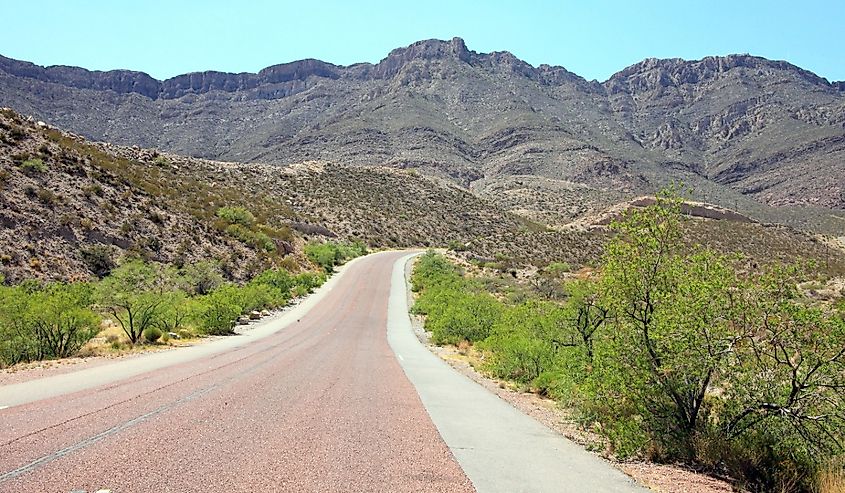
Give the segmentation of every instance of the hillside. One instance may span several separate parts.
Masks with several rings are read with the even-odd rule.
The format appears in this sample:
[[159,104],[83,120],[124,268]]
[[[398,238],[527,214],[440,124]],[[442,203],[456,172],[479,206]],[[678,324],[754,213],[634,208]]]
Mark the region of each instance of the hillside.
[[[507,52],[475,53],[458,38],[448,41],[427,40],[390,52],[380,63],[338,66],[312,59],[268,67],[256,74],[192,73],[159,82],[143,73],[126,71],[93,72],[73,67],[44,67],[0,57],[0,103],[95,140],[160,149],[208,159],[279,164],[313,161],[419,170],[425,174],[444,177],[514,211],[526,210],[551,223],[562,223],[625,198],[650,193],[672,181],[683,181],[703,200],[738,209],[758,219],[839,234],[845,231],[845,95],[841,87],[789,63],[745,55],[710,57],[697,61],[649,59],[624,69],[603,82],[587,81],[561,67],[531,66]],[[540,195],[551,195],[546,209],[514,196],[536,194],[515,182],[526,176]],[[844,218],[818,222],[819,214]],[[801,206],[772,211],[769,206]]]
[[[507,270],[564,260],[574,266],[596,265],[608,236],[606,221],[584,222],[554,229],[503,209],[445,180],[426,177],[416,171],[364,166],[348,166],[312,161],[285,166],[212,161],[139,148],[92,142],[30,120],[7,109],[0,112],[0,252],[1,272],[11,283],[29,278],[78,279],[99,275],[128,255],[179,265],[204,260],[219,261],[231,279],[244,279],[273,264],[295,268],[305,262],[301,254],[304,242],[328,239],[361,240],[374,247],[450,247],[466,251],[466,256]],[[691,225],[689,240],[711,245],[724,252],[739,251],[759,262],[816,259],[832,273],[845,272],[845,256],[814,237],[788,227],[728,221],[700,220]],[[246,207],[257,219],[250,231],[233,230],[216,213],[221,207]]]
[[[307,241],[337,238],[362,240],[375,247],[444,246],[449,242],[474,243],[474,250],[491,257],[500,251],[526,262],[541,249],[546,260],[563,253],[577,259],[600,250],[577,246],[595,243],[587,234],[573,235],[573,241],[536,243],[517,239],[544,231],[542,226],[508,213],[454,185],[411,172],[385,168],[328,166],[317,161],[288,166],[230,163],[164,154],[154,150],[91,142],[4,109],[0,113],[0,241],[0,272],[10,283],[30,278],[77,279],[101,275],[126,255],[179,265],[204,260],[222,261],[225,272],[233,279],[244,279],[270,265],[281,263],[291,268],[304,262],[300,248]],[[256,217],[256,224],[247,232],[232,229],[216,214],[221,207],[244,207]]]

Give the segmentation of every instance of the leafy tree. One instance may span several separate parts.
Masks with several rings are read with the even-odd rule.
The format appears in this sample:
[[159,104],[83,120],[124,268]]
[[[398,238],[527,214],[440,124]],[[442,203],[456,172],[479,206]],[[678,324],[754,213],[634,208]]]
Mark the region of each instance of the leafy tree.
[[742,339],[738,342],[731,386],[725,388],[724,433],[732,440],[748,432],[762,429],[778,433],[777,440],[795,442],[789,437],[801,437],[800,446],[793,447],[793,453],[804,453],[807,461],[816,462],[828,455],[845,453],[845,338],[845,322],[842,317],[818,307],[809,306],[796,292],[796,269],[785,269],[765,276],[745,293],[748,307],[742,320],[746,325]]
[[38,349],[34,341],[30,316],[32,312],[29,294],[23,286],[0,286],[0,363],[5,366],[12,365],[21,362],[37,359]]
[[190,317],[187,294],[180,289],[174,289],[161,292],[160,297],[160,303],[156,311],[156,315],[152,321],[151,325],[163,333],[173,332],[185,326]]
[[0,365],[10,365],[26,361],[70,356],[79,350],[97,332],[98,320],[96,316],[89,308],[92,289],[90,285],[85,283],[69,284],[55,283],[42,286],[35,283],[25,283],[14,287],[0,287]]
[[191,293],[201,295],[206,295],[225,282],[224,278],[217,263],[209,261],[203,261],[190,264],[185,266],[182,271],[182,275],[187,283],[190,287],[189,289]]
[[133,260],[125,263],[113,271],[111,275],[103,280],[98,287],[98,296],[100,304],[114,316],[132,344],[139,342],[144,330],[154,325],[161,311],[161,306],[165,299],[161,294],[167,281],[161,277],[162,270],[139,260]]
[[98,318],[90,308],[93,292],[92,286],[86,283],[55,283],[47,286],[41,291],[33,294],[29,303],[31,312],[30,318],[38,351],[37,359],[56,358],[67,357],[75,353],[98,332]]
[[718,376],[740,337],[731,325],[733,302],[731,291],[736,281],[734,272],[723,258],[702,250],[691,254],[681,241],[679,198],[664,195],[659,197],[656,205],[632,213],[622,222],[615,225],[619,236],[608,246],[603,275],[607,306],[615,312],[614,325],[605,342],[611,357],[604,357],[605,373],[613,371],[631,376],[628,397],[641,415],[645,417],[653,437],[689,457],[693,454],[693,440],[708,412],[705,401],[714,379]]
[[[594,337],[596,333],[605,323],[608,318],[610,310],[604,306],[604,302],[601,298],[598,285],[594,281],[586,280],[575,280],[566,284],[564,289],[568,297],[566,305],[570,313],[570,324],[574,328],[580,343],[584,350],[588,363],[592,364],[594,353]],[[570,345],[579,345],[574,343]]]

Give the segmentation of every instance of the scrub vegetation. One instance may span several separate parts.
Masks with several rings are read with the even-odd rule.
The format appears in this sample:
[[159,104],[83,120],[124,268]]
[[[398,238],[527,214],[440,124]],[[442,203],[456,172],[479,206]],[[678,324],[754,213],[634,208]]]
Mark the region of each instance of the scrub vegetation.
[[[272,268],[264,271],[247,282],[239,284],[226,281],[219,265],[212,262],[201,262],[178,267],[136,259],[127,260],[96,282],[49,282],[27,281],[14,286],[0,285],[0,368],[23,362],[67,357],[75,354],[91,339],[99,333],[105,318],[112,320],[122,331],[128,344],[156,343],[174,334],[182,336],[207,335],[224,335],[232,333],[239,318],[252,312],[282,307],[295,297],[303,296],[322,284],[330,271],[320,260],[327,260],[317,256],[314,261],[322,270],[292,273],[283,268]],[[325,243],[308,245],[309,251],[332,251],[331,268],[366,252],[366,248],[344,244]]]
[[437,344],[473,344],[481,354],[481,371],[548,395],[576,411],[582,424],[605,437],[609,454],[621,459],[639,457],[662,462],[680,462],[734,479],[737,485],[754,491],[816,491],[841,479],[845,423],[845,306],[842,301],[817,300],[798,288],[814,270],[806,266],[750,267],[741,257],[722,254],[683,242],[681,202],[671,191],[662,193],[655,205],[629,212],[613,225],[615,233],[598,268],[590,274],[562,273],[566,266],[552,265],[539,273],[532,287],[522,291],[503,288],[491,280],[470,277],[443,256],[430,252],[419,260],[411,281],[418,298],[413,311],[426,316],[426,327]]

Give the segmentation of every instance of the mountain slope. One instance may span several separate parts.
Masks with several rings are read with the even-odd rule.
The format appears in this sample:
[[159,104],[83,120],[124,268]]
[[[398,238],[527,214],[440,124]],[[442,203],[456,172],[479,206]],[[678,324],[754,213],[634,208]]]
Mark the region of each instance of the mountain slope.
[[[289,166],[218,162],[105,143],[94,143],[23,117],[8,109],[1,109],[0,120],[0,272],[10,283],[30,278],[74,279],[91,277],[129,255],[177,265],[205,260],[220,261],[225,272],[234,279],[244,279],[275,263],[291,267],[304,263],[301,247],[305,241],[335,238],[364,240],[376,248],[475,243],[475,251],[488,256],[504,251],[524,262],[538,257],[538,242],[529,240],[515,246],[515,238],[542,232],[543,227],[505,211],[452,184],[407,171],[386,168],[330,166],[315,161]],[[574,262],[601,251],[590,235],[580,234],[571,242],[546,241],[539,257],[547,260],[562,255]],[[221,207],[246,207],[257,219],[248,232],[232,228],[216,214]]]
[[511,176],[526,175],[578,186],[589,196],[629,196],[649,192],[678,179],[721,204],[813,205],[845,209],[845,153],[845,98],[841,86],[787,63],[744,55],[709,57],[699,61],[649,59],[620,71],[605,82],[587,81],[561,67],[533,67],[506,52],[475,53],[458,38],[448,41],[427,40],[394,50],[378,64],[359,64],[343,67],[311,59],[269,67],[256,74],[192,73],[159,82],[142,73],[127,71],[92,72],[72,67],[44,67],[0,57],[0,103],[97,140],[159,148],[187,155],[234,161],[282,163],[322,160],[346,164],[417,168],[426,173],[446,177],[463,186],[498,187]]

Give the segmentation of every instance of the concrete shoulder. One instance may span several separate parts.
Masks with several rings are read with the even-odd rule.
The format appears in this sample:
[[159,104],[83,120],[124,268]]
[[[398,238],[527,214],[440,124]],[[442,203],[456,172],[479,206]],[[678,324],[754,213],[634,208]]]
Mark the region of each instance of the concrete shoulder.
[[459,373],[423,346],[413,332],[409,316],[404,272],[406,264],[413,255],[407,255],[394,264],[388,312],[388,340],[406,374],[418,392],[426,409],[444,440],[479,493],[553,492],[648,492],[601,458],[587,451],[519,411],[484,388]]

